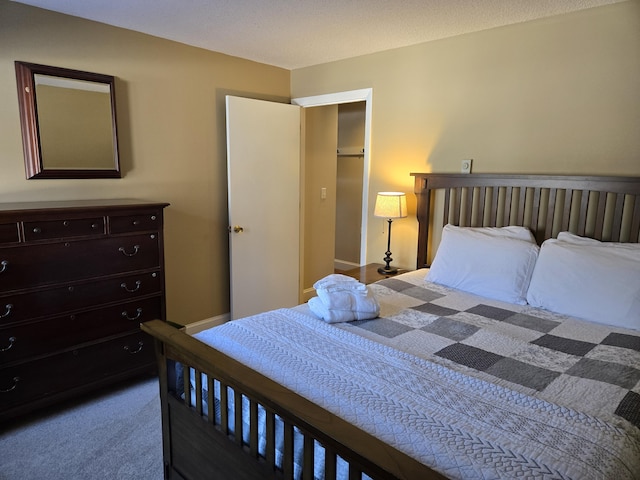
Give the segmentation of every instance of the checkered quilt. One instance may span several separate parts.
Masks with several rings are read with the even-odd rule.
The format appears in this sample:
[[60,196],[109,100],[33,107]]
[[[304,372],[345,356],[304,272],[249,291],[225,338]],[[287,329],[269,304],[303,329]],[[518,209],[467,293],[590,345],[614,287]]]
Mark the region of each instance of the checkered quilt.
[[640,333],[580,321],[527,307],[501,303],[424,282],[425,272],[414,272],[369,285],[381,305],[381,319],[330,325],[299,310],[283,309],[227,323],[196,335],[196,337],[253,368],[452,479],[640,479]]
[[539,398],[573,408],[618,424],[625,420],[640,428],[640,332],[627,330],[581,321],[535,308],[494,301],[424,281],[424,270],[397,277],[386,279],[369,286],[381,304],[381,318],[341,324],[343,328],[464,373]]

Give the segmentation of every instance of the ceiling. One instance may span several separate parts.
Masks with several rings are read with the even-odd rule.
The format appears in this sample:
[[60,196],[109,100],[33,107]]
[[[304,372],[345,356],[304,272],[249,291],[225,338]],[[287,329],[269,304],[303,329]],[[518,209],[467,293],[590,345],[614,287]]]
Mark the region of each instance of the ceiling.
[[624,0],[13,0],[21,3],[133,30],[194,46],[288,69],[294,69],[473,32],[619,2]]

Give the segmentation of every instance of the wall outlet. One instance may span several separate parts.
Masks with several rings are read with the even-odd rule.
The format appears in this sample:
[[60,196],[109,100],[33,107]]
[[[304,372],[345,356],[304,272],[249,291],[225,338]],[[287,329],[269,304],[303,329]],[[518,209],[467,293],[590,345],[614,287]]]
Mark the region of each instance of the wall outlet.
[[469,174],[471,173],[472,163],[472,159],[466,159],[461,161],[461,173],[465,174]]

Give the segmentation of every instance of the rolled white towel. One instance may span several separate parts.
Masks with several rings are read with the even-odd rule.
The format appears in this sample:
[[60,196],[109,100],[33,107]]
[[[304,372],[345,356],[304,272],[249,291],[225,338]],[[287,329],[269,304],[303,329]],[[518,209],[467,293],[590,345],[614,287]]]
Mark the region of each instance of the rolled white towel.
[[346,291],[361,292],[362,294],[366,294],[366,286],[362,283],[352,277],[341,274],[331,274],[315,282],[313,286],[315,290],[323,289],[329,292]]
[[316,290],[316,294],[322,301],[325,306],[330,309],[347,310],[353,310],[370,309],[371,299],[374,299],[367,288],[363,291],[340,290],[332,291],[322,288]]
[[328,323],[348,322],[355,320],[355,312],[349,311],[332,311],[326,308],[319,297],[313,297],[308,302],[310,310],[318,317]]
[[332,294],[324,298],[320,296],[311,298],[308,303],[312,312],[329,323],[346,322],[356,320],[363,320],[375,318],[379,315],[380,307],[375,297],[368,290],[365,296],[348,292],[341,292]]

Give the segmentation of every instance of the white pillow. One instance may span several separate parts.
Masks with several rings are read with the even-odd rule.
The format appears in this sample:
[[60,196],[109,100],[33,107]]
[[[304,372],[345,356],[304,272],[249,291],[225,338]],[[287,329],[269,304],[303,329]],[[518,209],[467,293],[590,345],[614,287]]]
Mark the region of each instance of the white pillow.
[[597,245],[602,243],[595,239],[579,236],[570,232],[560,232],[557,236],[557,240],[569,243],[578,244],[586,244]]
[[505,237],[523,240],[535,244],[537,243],[535,238],[531,231],[527,227],[519,226],[493,227],[460,227],[448,224],[444,228],[444,230],[457,230],[463,232],[472,232],[470,233],[478,232],[495,237]]
[[579,236],[570,232],[559,232],[557,238],[557,240],[569,243],[587,245],[597,245],[610,248],[636,249],[640,249],[640,243],[630,243],[608,242],[603,242],[592,238]]
[[601,242],[564,232],[558,235],[558,239],[549,239],[543,243],[531,281],[527,297],[528,302],[534,306],[599,323],[640,330],[640,245],[608,242]]
[[428,274],[426,280],[479,295],[515,304],[526,304],[526,294],[539,250],[530,232],[524,227],[484,228],[469,228],[446,225],[443,230],[441,242]]

